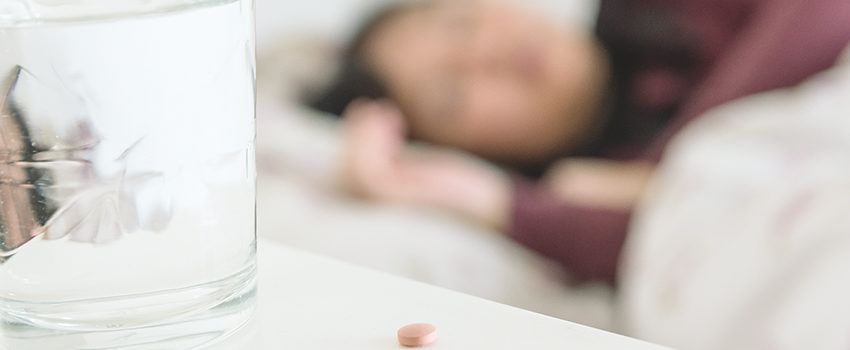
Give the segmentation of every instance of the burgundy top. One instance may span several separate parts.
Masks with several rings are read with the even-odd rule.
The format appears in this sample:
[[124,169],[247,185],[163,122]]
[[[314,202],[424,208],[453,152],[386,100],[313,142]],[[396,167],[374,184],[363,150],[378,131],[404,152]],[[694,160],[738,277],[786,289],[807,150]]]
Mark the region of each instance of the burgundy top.
[[[608,40],[610,53],[626,55],[631,78],[623,88],[629,100],[628,118],[643,118],[644,123],[661,123],[666,125],[647,142],[631,144],[635,158],[658,161],[670,139],[684,126],[712,107],[751,94],[798,84],[808,77],[832,66],[850,39],[850,0],[602,0],[597,31],[605,38],[606,33],[627,32],[638,33],[630,36],[641,41],[641,32],[653,37],[652,45],[633,45],[627,40]],[[510,237],[563,265],[572,277],[579,279],[600,279],[614,283],[621,249],[626,237],[630,215],[628,211],[586,207],[574,204],[529,181],[518,178],[515,182]],[[670,109],[670,121],[644,111],[656,111]],[[665,21],[652,21],[652,16],[664,15]],[[656,54],[675,58],[654,60]],[[678,50],[684,44],[687,50]]]

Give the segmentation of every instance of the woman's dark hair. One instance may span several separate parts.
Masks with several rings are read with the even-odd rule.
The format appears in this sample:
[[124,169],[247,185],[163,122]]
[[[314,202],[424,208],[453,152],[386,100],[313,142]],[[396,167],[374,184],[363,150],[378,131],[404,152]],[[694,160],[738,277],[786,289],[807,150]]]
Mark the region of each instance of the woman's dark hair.
[[329,84],[322,90],[317,93],[309,95],[304,98],[306,105],[317,110],[334,115],[340,116],[349,103],[358,98],[367,98],[374,99],[387,97],[387,91],[385,86],[365,57],[365,47],[374,34],[389,20],[410,6],[408,5],[395,4],[384,7],[376,12],[364,22],[348,45],[342,52],[338,72]]

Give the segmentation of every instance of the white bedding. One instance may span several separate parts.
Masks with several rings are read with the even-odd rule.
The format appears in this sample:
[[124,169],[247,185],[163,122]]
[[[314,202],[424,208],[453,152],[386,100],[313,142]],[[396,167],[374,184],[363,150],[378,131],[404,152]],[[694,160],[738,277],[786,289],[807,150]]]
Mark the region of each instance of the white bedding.
[[634,218],[622,270],[622,315],[628,334],[683,349],[850,349],[850,155],[850,49],[839,66],[797,87],[770,92],[719,107],[680,134],[669,149],[646,197]]

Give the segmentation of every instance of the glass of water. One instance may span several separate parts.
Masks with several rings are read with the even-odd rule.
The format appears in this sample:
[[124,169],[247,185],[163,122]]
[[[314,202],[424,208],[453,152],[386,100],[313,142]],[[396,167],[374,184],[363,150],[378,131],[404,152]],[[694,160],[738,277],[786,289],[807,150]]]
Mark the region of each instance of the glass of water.
[[0,323],[0,348],[186,348],[206,344],[234,330],[251,316],[255,286],[254,43],[252,0],[0,0]]

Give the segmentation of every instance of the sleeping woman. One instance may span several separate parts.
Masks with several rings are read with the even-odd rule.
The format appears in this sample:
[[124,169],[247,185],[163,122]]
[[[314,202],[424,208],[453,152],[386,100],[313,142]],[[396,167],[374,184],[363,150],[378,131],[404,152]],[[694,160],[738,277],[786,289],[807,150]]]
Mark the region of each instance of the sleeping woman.
[[365,24],[343,53],[342,65],[334,81],[311,101],[312,107],[343,116],[346,125],[345,182],[354,193],[379,201],[436,206],[489,226],[562,265],[572,279],[615,281],[620,251],[627,236],[629,217],[669,140],[683,127],[712,107],[752,94],[793,85],[831,66],[850,39],[850,2],[843,0],[602,0],[594,32],[559,25],[504,2],[430,0],[401,3],[383,10]]

